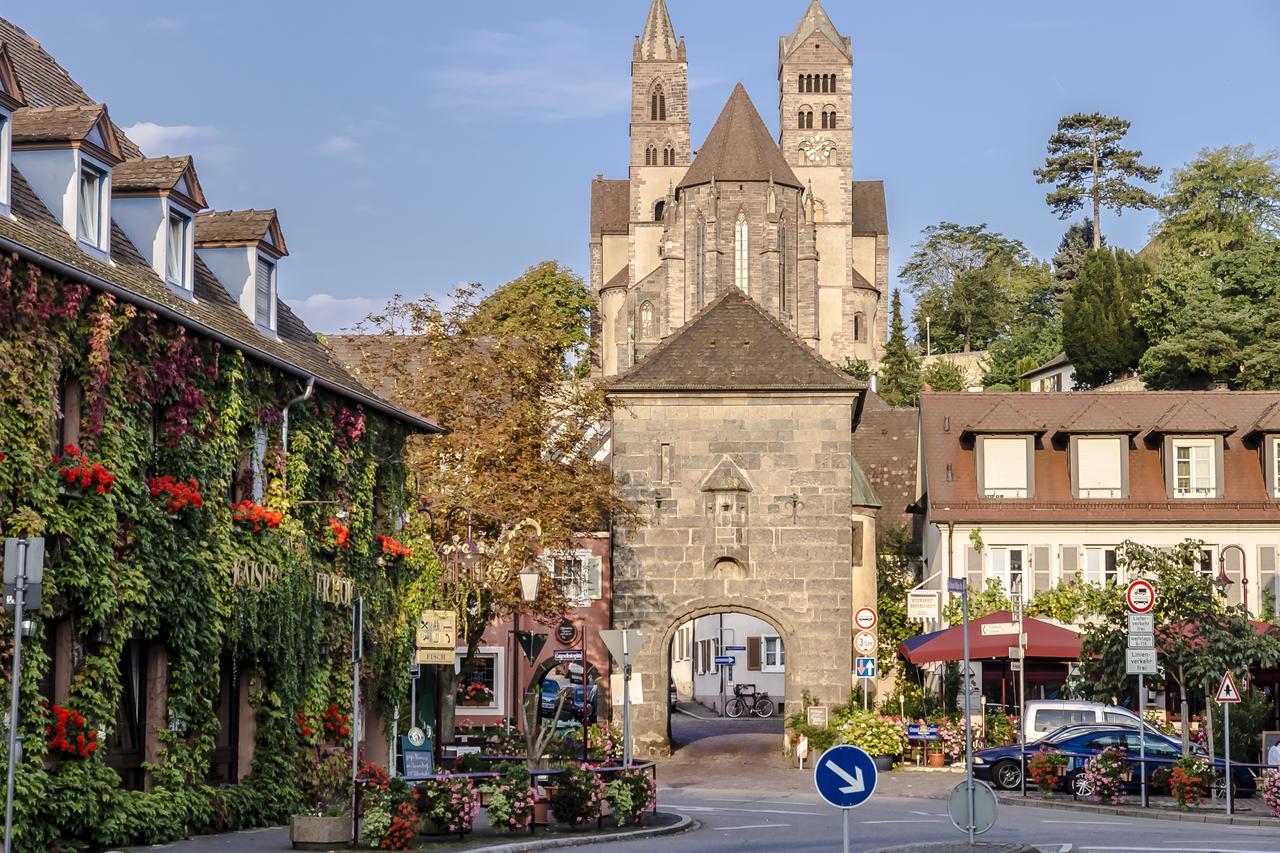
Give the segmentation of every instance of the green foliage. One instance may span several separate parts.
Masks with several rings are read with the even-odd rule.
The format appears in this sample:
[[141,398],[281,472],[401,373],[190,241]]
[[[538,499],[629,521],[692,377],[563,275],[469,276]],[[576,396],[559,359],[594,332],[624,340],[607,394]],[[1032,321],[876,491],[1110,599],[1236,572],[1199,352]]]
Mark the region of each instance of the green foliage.
[[1100,249],[1086,256],[1083,268],[1064,304],[1062,330],[1064,348],[1073,365],[1077,382],[1090,386],[1104,384],[1137,367],[1146,346],[1145,335],[1134,319],[1134,305],[1139,299],[1150,276],[1150,269],[1144,261],[1121,250]]
[[1198,257],[1209,257],[1222,252],[1242,249],[1259,234],[1280,235],[1280,167],[1277,152],[1255,153],[1253,146],[1247,144],[1202,150],[1194,160],[1173,172],[1168,190],[1160,204],[1163,216],[1153,229],[1161,252],[1175,251]]
[[851,376],[864,382],[869,382],[871,374],[871,366],[866,360],[846,357],[843,363],[838,366],[840,370]]
[[840,742],[839,732],[830,726],[817,726],[802,722],[787,726],[797,737],[802,736],[808,738],[810,755],[816,755],[836,745]]
[[[1052,260],[1055,290],[1059,303],[1069,290],[1082,269],[1086,255],[1093,249],[1093,224],[1091,219],[1083,219],[1070,225],[1061,240],[1057,251]],[[1101,247],[1106,245],[1105,238],[1100,238]]]
[[897,756],[902,754],[907,745],[904,730],[893,720],[872,712],[847,710],[834,714],[833,721],[840,742],[857,746],[872,755],[884,755]]
[[987,230],[985,224],[964,226],[945,221],[925,228],[923,239],[914,244],[912,256],[898,273],[917,300],[912,316],[918,344],[925,344],[927,317],[934,351],[942,352],[981,349],[1003,332],[1008,317],[1006,292],[1011,268],[1029,261],[1029,255],[1021,242]]
[[915,406],[920,390],[920,373],[918,361],[907,345],[901,307],[899,291],[895,289],[892,295],[890,333],[886,345],[884,358],[881,362],[878,383],[878,394],[892,406]]
[[556,790],[550,801],[551,808],[558,820],[576,826],[599,818],[604,799],[604,785],[598,774],[594,773],[587,765],[569,767],[555,777],[553,784]]
[[1092,207],[1093,249],[1101,248],[1100,209],[1106,207],[1120,215],[1127,208],[1139,209],[1157,206],[1158,199],[1150,192],[1132,181],[1152,182],[1160,176],[1161,169],[1141,163],[1142,151],[1123,148],[1121,144],[1130,127],[1130,121],[1094,113],[1064,116],[1059,122],[1056,131],[1049,139],[1045,166],[1034,171],[1038,183],[1054,185],[1054,189],[1046,195],[1046,203],[1062,218],[1068,218],[1089,201]]
[[[378,566],[376,540],[405,506],[399,457],[406,437],[401,426],[322,393],[292,410],[288,460],[279,449],[279,411],[301,390],[298,381],[106,295],[45,273],[10,256],[0,266],[0,392],[7,404],[0,411],[0,521],[7,535],[43,534],[47,542],[44,609],[24,659],[21,695],[26,756],[17,774],[16,848],[117,847],[166,841],[194,832],[283,822],[333,769],[298,758],[317,745],[302,738],[294,714],[314,714],[349,695],[347,653],[319,654],[320,641],[342,650],[349,632],[349,610],[317,600],[316,572],[345,575],[368,602],[370,701],[383,710],[412,649],[411,624],[400,609],[403,589],[431,565],[429,541],[395,566]],[[83,658],[71,681],[68,702],[111,739],[121,698],[121,657],[129,639],[162,643],[167,651],[168,709],[173,726],[159,728],[160,748],[148,791],[123,791],[102,750],[83,760],[47,763],[38,685],[51,669],[44,642],[58,622],[69,619]],[[258,686],[249,696],[257,719],[254,762],[241,784],[215,789],[205,783],[218,726],[216,708],[223,665],[238,681],[252,673]],[[117,477],[109,494],[60,495],[49,444],[61,376],[84,389],[79,444]],[[260,428],[270,437],[263,466],[268,507],[284,514],[279,530],[249,531],[234,525],[227,499]],[[171,517],[146,486],[147,478],[166,474],[197,481],[205,503]],[[312,549],[336,503],[349,511],[350,547],[337,556]],[[231,586],[232,569],[239,559],[271,566],[279,573],[260,593]],[[13,635],[8,617],[0,617],[0,634]],[[105,642],[86,642],[97,628]]]
[[581,356],[589,339],[593,299],[582,279],[556,261],[548,260],[529,268],[519,277],[498,288],[481,301],[473,320],[478,332],[496,337],[516,339],[536,336],[559,361]]
[[605,796],[612,807],[617,824],[621,827],[633,822],[639,822],[640,815],[646,810],[653,807],[656,800],[656,787],[649,773],[641,769],[631,769],[609,774],[610,780],[605,787]]
[[[1274,716],[1274,703],[1264,690],[1242,688],[1242,700],[1231,708],[1231,760],[1255,763],[1261,761],[1260,748],[1260,737],[1263,730],[1271,727],[1270,723]],[[1223,705],[1213,701],[1210,705],[1213,718],[1214,755],[1223,755],[1224,730]],[[1238,686],[1244,682],[1245,670],[1237,670],[1235,674]],[[1212,684],[1212,689],[1216,691],[1218,684]]]
[[886,525],[879,531],[877,547],[877,566],[878,666],[883,677],[889,675],[899,663],[898,646],[902,641],[919,633],[919,624],[908,620],[906,604],[908,590],[918,581],[910,562],[920,556],[919,547],[913,543],[910,530],[901,525]]
[[1011,266],[1009,270],[1007,296],[1009,319],[1001,335],[990,343],[990,361],[984,382],[987,386],[1001,384],[1027,391],[1030,384],[1020,378],[1021,374],[1049,360],[1062,351],[1061,290],[1046,264],[1035,262]]
[[955,362],[947,359],[939,359],[931,363],[921,371],[921,379],[924,385],[935,391],[964,391],[967,386],[965,373]]

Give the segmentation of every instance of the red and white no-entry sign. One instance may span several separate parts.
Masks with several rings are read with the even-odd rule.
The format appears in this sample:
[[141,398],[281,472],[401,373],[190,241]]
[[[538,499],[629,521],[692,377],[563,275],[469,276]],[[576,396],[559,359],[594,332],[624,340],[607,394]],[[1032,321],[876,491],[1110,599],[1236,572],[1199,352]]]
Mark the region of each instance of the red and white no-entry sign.
[[876,611],[872,608],[868,607],[863,607],[856,611],[854,619],[855,625],[860,629],[864,631],[870,630],[877,624],[878,618]]
[[1125,596],[1128,608],[1134,613],[1147,613],[1153,609],[1155,601],[1155,594],[1153,585],[1145,580],[1139,579],[1133,581],[1128,585]]

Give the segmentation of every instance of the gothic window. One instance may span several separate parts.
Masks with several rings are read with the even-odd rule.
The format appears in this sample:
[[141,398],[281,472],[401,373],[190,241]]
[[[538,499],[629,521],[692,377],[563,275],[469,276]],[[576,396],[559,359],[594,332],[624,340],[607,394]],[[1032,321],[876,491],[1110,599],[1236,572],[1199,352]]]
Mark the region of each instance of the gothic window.
[[652,166],[657,165],[657,149],[653,146],[647,146],[645,150],[645,166]]
[[663,155],[663,166],[676,166],[676,155],[673,147],[668,145],[664,148]]
[[837,115],[834,109],[829,112],[829,125],[830,129],[835,129],[837,126]]
[[866,334],[865,325],[865,317],[863,313],[859,312],[854,314],[853,323],[853,338],[855,342],[863,342]]
[[667,117],[666,112],[665,94],[660,83],[656,84],[651,94],[651,121],[665,121]]
[[735,227],[735,285],[745,293],[749,293],[749,235],[748,224],[744,213],[740,212]]
[[645,301],[640,308],[640,338],[643,340],[651,340],[654,336],[654,315],[653,306],[650,301]]
[[822,129],[828,129],[828,118],[829,114],[827,111],[823,111],[821,115],[821,125]]
[[787,247],[787,234],[785,226],[780,226],[778,239],[779,251],[778,282],[778,304],[781,312],[786,312],[786,269]]
[[797,92],[803,93],[805,89],[804,88],[805,79],[804,75],[799,75],[798,80]]
[[706,227],[704,223],[699,222],[696,232],[695,245],[695,273],[697,306],[699,310],[703,307],[705,298],[705,247]]
[[663,220],[665,209],[665,200],[660,200],[655,204],[654,211],[654,222],[660,222]]

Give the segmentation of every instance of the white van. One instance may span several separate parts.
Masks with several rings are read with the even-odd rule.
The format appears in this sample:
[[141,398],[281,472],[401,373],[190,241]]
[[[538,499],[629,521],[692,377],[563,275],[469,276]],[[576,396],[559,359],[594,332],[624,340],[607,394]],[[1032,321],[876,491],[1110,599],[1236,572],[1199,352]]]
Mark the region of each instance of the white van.
[[1122,707],[1106,705],[1100,702],[1059,700],[1031,700],[1026,703],[1026,722],[1023,729],[1027,743],[1037,741],[1052,731],[1063,726],[1077,724],[1108,724],[1134,728],[1144,726],[1149,732],[1160,733],[1148,723],[1143,723],[1133,711]]

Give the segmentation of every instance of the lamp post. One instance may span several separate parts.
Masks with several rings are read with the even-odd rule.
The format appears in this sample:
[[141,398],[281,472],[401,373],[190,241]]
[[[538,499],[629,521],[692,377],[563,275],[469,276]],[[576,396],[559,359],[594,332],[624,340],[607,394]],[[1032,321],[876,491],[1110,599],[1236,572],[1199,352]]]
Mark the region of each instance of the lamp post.
[[[519,663],[520,655],[521,613],[518,607],[513,616],[514,626],[514,647],[512,651],[513,669],[512,695],[517,707],[512,710],[516,713],[517,728],[523,721],[523,703],[525,698],[521,680]],[[522,565],[519,575],[522,602],[529,603],[536,601],[540,589],[541,571],[536,561],[526,561]]]
[[1215,581],[1223,590],[1224,595],[1233,582],[1226,572],[1226,552],[1234,548],[1240,555],[1242,593],[1242,602],[1248,616],[1248,602],[1247,598],[1248,582],[1246,567],[1246,553],[1242,546],[1235,544],[1230,544],[1222,547],[1219,556],[1219,575]]

